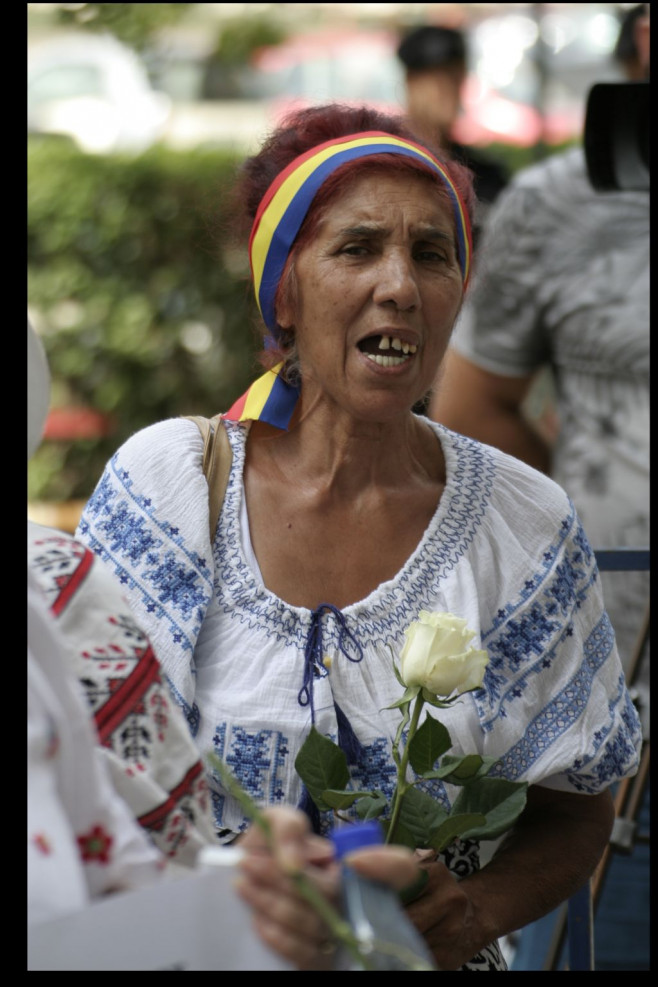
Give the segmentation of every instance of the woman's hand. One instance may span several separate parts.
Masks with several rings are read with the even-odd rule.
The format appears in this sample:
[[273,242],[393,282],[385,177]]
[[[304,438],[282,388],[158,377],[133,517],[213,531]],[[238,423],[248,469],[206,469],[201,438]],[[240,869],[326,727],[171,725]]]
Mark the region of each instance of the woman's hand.
[[407,907],[407,913],[419,931],[423,934],[440,970],[457,970],[474,956],[484,944],[477,939],[474,909],[465,888],[455,878],[442,861],[436,860],[434,852],[416,851],[420,865],[427,873],[428,879],[421,893]]
[[440,969],[449,970],[459,969],[489,943],[546,915],[584,885],[594,871],[608,841],[614,817],[614,808],[610,794],[584,795],[555,791],[537,786],[530,786],[526,808],[484,868],[458,882],[444,864],[417,851],[422,867],[428,871],[428,880],[421,894],[407,906],[409,916],[426,939]]
[[[255,931],[270,948],[300,970],[331,970],[335,949],[329,928],[297,888],[291,875],[302,872],[336,910],[340,909],[340,867],[335,860],[331,842],[311,834],[308,818],[303,813],[288,807],[276,807],[263,811],[271,830],[274,852],[270,851],[266,838],[258,826],[253,826],[240,838],[239,846],[246,852],[239,864],[240,875],[236,887],[238,894],[252,908]],[[344,859],[362,876],[381,881],[399,891],[411,885],[419,878],[419,868],[412,851],[400,846],[372,846],[352,852]]]
[[311,834],[308,817],[289,806],[265,809],[263,814],[270,826],[274,848],[272,853],[259,826],[252,825],[238,843],[245,854],[239,864],[240,876],[236,885],[237,894],[252,908],[254,928],[266,945],[299,969],[331,969],[333,958],[328,927],[296,887],[291,875],[297,872],[303,872],[336,908],[339,894],[339,869],[333,858],[333,848],[331,842]]

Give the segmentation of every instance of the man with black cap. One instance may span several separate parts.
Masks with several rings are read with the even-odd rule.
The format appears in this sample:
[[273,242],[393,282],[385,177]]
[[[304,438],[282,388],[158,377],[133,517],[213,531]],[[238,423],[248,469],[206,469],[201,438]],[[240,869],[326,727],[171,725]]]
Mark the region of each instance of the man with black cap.
[[476,225],[475,237],[485,217],[487,208],[507,183],[509,174],[505,166],[480,150],[456,143],[452,138],[452,130],[461,106],[461,91],[467,75],[467,49],[464,35],[458,30],[430,25],[426,25],[414,29],[403,38],[396,52],[405,69],[407,113],[410,125],[418,137],[444,149],[464,163],[474,172],[475,188],[481,208]]

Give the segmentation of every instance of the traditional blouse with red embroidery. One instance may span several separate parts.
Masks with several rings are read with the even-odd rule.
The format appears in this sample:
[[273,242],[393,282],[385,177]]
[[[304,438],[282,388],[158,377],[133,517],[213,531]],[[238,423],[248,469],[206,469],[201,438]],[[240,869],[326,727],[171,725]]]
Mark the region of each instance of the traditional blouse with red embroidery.
[[[186,722],[161,675],[160,666],[149,641],[136,622],[114,579],[105,571],[102,561],[70,535],[30,523],[28,531],[28,564],[65,639],[68,666],[81,685],[94,720],[103,759],[107,762],[114,787],[134,812],[134,816],[169,861],[191,867],[201,846],[216,840],[204,768]],[[91,831],[82,853],[103,853],[103,834]]]

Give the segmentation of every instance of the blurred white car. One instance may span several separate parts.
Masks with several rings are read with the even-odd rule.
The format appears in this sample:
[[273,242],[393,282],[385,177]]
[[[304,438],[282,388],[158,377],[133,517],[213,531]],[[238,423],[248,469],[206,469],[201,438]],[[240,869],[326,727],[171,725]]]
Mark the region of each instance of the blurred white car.
[[153,89],[145,69],[136,54],[110,36],[76,33],[55,36],[28,46],[28,133],[68,135],[83,151],[90,153],[141,152],[160,140],[166,129],[171,107],[169,96]]

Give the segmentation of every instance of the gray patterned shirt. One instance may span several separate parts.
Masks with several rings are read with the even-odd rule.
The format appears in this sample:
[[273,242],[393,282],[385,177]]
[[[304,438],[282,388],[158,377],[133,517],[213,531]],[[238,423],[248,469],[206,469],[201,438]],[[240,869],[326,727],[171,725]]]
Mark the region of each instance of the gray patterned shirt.
[[[553,458],[553,477],[573,499],[591,544],[597,549],[649,545],[649,195],[644,192],[595,192],[588,181],[582,148],[572,148],[519,173],[494,206],[480,250],[475,281],[453,339],[455,349],[482,368],[507,376],[525,375],[549,364],[554,375],[560,432]],[[627,667],[648,600],[647,574],[617,573],[603,575],[606,605],[616,631],[620,653]]]

